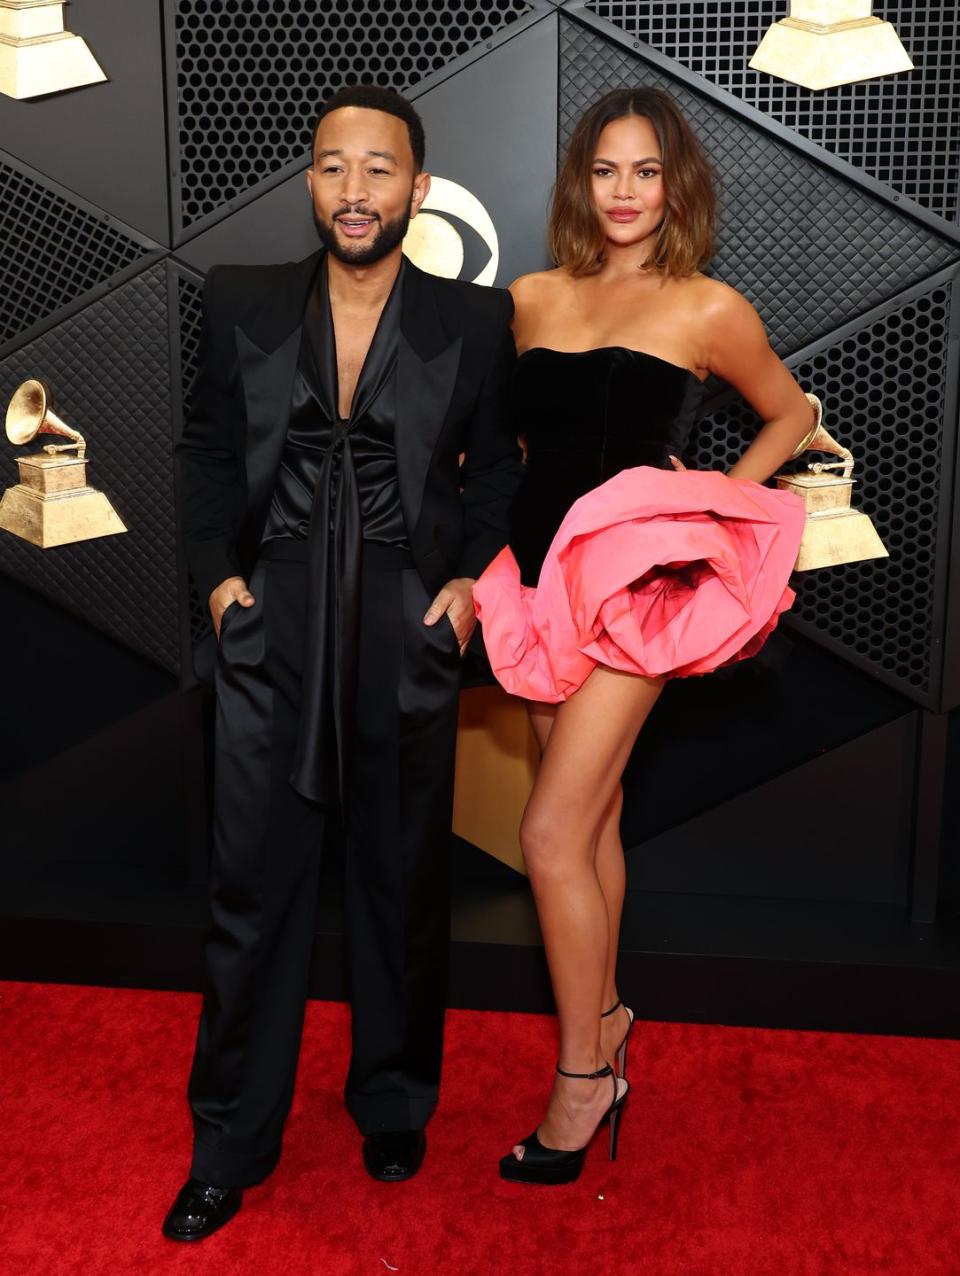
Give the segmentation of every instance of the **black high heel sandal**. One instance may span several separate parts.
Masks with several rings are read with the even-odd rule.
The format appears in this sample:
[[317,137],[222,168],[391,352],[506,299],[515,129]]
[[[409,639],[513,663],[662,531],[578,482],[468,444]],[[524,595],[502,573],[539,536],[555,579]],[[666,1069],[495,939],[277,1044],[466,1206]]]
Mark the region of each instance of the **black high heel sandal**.
[[[596,1133],[596,1129],[588,1143],[579,1149],[567,1150],[546,1148],[539,1140],[536,1131],[523,1141],[524,1155],[520,1160],[512,1152],[500,1159],[500,1176],[510,1181],[539,1184],[564,1184],[574,1182],[581,1172],[589,1145]],[[598,1123],[597,1129],[605,1122],[609,1121],[610,1133],[609,1155],[611,1161],[616,1159],[620,1116],[629,1091],[627,1084],[621,1092],[617,1077],[610,1065],[592,1073],[580,1074],[565,1071],[558,1064],[556,1071],[562,1076],[575,1079],[597,1080],[610,1076],[613,1087],[613,1101]]]
[[611,1008],[601,1014],[601,1018],[606,1018],[613,1014],[622,1006],[628,1016],[629,1023],[626,1033],[614,1055],[614,1064],[617,1076],[624,1079],[626,1074],[627,1052],[629,1039],[634,1026],[635,1018],[633,1011],[619,1000]]

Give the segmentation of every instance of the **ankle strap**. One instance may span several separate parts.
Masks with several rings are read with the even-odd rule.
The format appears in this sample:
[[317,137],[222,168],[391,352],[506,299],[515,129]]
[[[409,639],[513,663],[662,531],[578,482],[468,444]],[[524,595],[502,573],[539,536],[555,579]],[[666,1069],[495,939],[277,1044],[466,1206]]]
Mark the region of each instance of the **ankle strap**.
[[613,1074],[613,1068],[607,1063],[602,1069],[585,1074],[572,1072],[563,1069],[558,1062],[556,1069],[558,1074],[565,1077],[575,1079],[599,1079]]
[[611,1008],[601,1013],[601,1018],[608,1017],[614,1013],[621,1007],[623,1001],[618,1000]]

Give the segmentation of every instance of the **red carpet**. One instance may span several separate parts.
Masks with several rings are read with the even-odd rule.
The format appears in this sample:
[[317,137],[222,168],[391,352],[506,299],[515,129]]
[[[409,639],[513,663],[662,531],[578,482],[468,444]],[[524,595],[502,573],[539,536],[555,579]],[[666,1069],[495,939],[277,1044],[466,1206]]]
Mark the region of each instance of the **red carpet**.
[[650,1273],[656,1276],[856,1276],[960,1273],[960,1042],[658,1024],[640,1024],[631,1061],[633,1092],[623,1123],[620,1160],[611,1168],[598,1142],[577,1185],[537,1190],[499,1181],[496,1158],[536,1123],[554,1055],[554,1024],[540,1017],[459,1012],[450,1018],[444,1089],[423,1171],[408,1185],[376,1185],[361,1170],[358,1139],[338,1095],[346,1058],[347,1012],[343,1006],[314,1002],[309,1009],[299,1089],[280,1168],[266,1184],[247,1193],[242,1213],[220,1234],[196,1246],[176,1246],[159,1236],[160,1221],[187,1167],[189,1126],[183,1093],[198,1005],[191,995],[0,983],[0,1131],[0,1270],[2,1276],[154,1273],[377,1276],[396,1269],[402,1276]]

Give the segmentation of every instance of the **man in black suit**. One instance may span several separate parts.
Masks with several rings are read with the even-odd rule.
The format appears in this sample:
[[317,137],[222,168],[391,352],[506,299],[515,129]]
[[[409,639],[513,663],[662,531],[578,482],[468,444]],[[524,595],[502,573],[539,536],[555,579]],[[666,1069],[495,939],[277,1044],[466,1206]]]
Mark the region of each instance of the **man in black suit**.
[[428,276],[403,257],[400,242],[428,191],[422,126],[411,105],[394,92],[367,86],[342,90],[326,104],[317,125],[308,184],[322,250],[304,261],[280,266],[216,268],[207,278],[200,368],[179,454],[183,536],[194,581],[209,605],[219,644],[212,913],[204,1004],[189,1091],[196,1133],[191,1175],[163,1224],[171,1239],[200,1239],[224,1224],[240,1206],[243,1187],[265,1179],[279,1159],[283,1123],[291,1102],[307,987],[325,810],[339,806],[347,833],[346,914],[353,1023],[346,1103],[364,1138],[364,1161],[370,1174],[387,1181],[408,1178],[419,1168],[439,1086],[449,931],[447,867],[461,657],[474,631],[471,583],[506,542],[508,508],[522,468],[503,404],[514,356],[509,294]]

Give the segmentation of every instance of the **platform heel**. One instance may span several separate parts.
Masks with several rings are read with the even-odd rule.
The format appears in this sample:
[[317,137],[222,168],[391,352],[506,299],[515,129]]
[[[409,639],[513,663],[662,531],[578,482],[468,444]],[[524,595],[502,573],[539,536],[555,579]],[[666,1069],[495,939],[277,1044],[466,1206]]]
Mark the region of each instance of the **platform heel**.
[[617,1076],[609,1064],[594,1072],[583,1074],[566,1071],[557,1064],[558,1075],[573,1079],[596,1080],[610,1077],[613,1088],[612,1102],[599,1121],[593,1135],[586,1145],[578,1149],[568,1150],[547,1148],[540,1141],[536,1131],[522,1141],[523,1157],[519,1158],[512,1152],[500,1159],[500,1176],[510,1181],[546,1185],[559,1185],[573,1182],[579,1177],[590,1145],[600,1125],[609,1120],[610,1128],[610,1160],[616,1159],[620,1117],[629,1091],[629,1084]]

